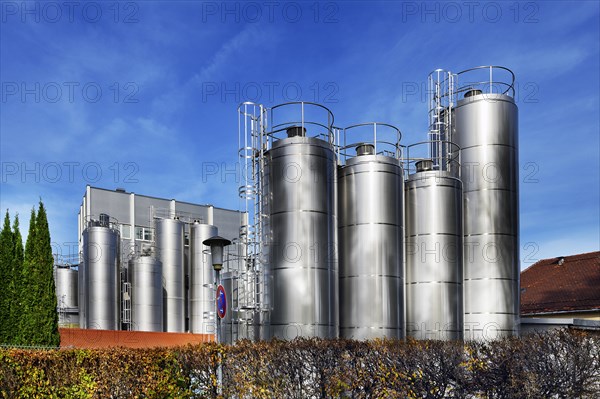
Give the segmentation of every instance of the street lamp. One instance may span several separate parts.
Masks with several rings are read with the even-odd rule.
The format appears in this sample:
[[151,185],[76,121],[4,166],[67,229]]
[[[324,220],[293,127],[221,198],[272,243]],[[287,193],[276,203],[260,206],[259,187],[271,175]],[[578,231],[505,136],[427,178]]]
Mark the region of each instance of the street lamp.
[[[221,343],[221,319],[225,317],[226,305],[225,293],[221,285],[220,276],[220,271],[223,265],[223,259],[224,247],[230,245],[231,241],[219,236],[215,236],[203,241],[203,244],[210,247],[213,267],[216,273],[217,299],[216,304],[215,304],[217,312],[216,311],[217,331],[216,337],[217,339],[217,343]],[[224,306],[223,311],[220,311],[219,306],[219,301],[220,295],[222,295]]]
[[[220,271],[223,265],[223,257],[224,247],[230,245],[231,241],[219,236],[215,236],[203,241],[203,244],[210,247],[211,251],[212,264],[215,271],[216,277],[217,295],[215,303],[216,311],[216,318],[217,328],[216,335],[217,343],[221,344],[221,319],[225,317],[227,306],[227,302],[224,289],[221,285],[220,278]],[[221,358],[219,354],[219,364],[217,372],[218,384],[218,393],[221,394],[222,380]]]
[[219,236],[215,236],[210,238],[203,241],[203,244],[211,247],[212,262],[214,270],[218,272],[222,269],[223,261],[223,248],[231,244],[231,241]]

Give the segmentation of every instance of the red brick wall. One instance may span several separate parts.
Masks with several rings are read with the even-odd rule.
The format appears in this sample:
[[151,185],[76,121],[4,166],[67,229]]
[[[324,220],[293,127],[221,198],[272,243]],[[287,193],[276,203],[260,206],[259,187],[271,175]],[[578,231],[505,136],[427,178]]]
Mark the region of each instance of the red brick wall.
[[103,348],[119,346],[133,348],[162,347],[168,347],[214,341],[214,336],[210,334],[175,333],[155,332],[122,331],[102,330],[90,330],[74,328],[59,328],[61,340],[60,348]]

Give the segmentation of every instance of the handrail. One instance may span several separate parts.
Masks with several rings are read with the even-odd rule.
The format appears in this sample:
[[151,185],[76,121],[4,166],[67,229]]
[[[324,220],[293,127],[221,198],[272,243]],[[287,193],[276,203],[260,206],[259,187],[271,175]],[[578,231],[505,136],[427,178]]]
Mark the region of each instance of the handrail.
[[[369,144],[374,145],[374,154],[390,156],[400,160],[402,154],[400,141],[403,135],[398,127],[384,122],[366,122],[348,126],[339,130],[342,132],[341,137],[342,142],[338,142],[337,148],[338,158],[340,161],[345,163],[346,159],[353,156],[348,150],[354,149],[360,145]],[[347,133],[354,129],[373,126],[372,139],[365,139],[357,141],[347,142]],[[384,127],[385,129],[378,131],[378,127]],[[378,149],[378,144],[380,148],[383,147],[382,149]],[[355,130],[351,133],[357,132]]]
[[[334,118],[333,112],[328,108],[318,103],[301,101],[295,101],[278,104],[270,108],[266,108],[269,118],[270,128],[265,130],[266,136],[271,140],[279,140],[277,133],[284,131],[289,127],[295,126],[299,126],[303,128],[308,125],[323,128],[326,132],[318,132],[308,137],[317,137],[323,134],[328,136],[328,142],[333,145],[335,144],[335,139],[333,130]],[[284,122],[276,123],[276,119],[277,110],[285,108],[288,110],[293,108],[289,106],[299,106],[299,109],[293,110],[295,117],[291,118],[286,118]],[[325,112],[327,121],[318,120],[323,118],[306,117],[306,109],[319,109]]]
[[[474,71],[479,70],[489,69],[489,80],[474,82],[468,84],[471,85],[482,85],[489,84],[489,90],[488,94],[493,94],[493,85],[496,84],[507,87],[505,91],[500,94],[512,95],[510,96],[514,97],[515,93],[515,89],[514,87],[516,78],[514,72],[508,68],[503,66],[495,65],[491,65],[487,66],[480,66],[467,69],[457,73],[456,74],[457,77],[464,74]],[[498,69],[503,70],[510,73],[511,79],[510,84],[506,82],[500,81],[494,82],[493,75],[493,69]],[[456,93],[460,92],[465,91],[469,89],[468,85],[458,87]],[[474,87],[470,87],[471,89]]]
[[[434,171],[445,171],[449,172],[455,177],[460,178],[461,167],[460,158],[460,147],[454,142],[443,140],[426,140],[406,146],[406,157],[402,158],[405,172],[409,175],[416,172],[416,162],[424,160],[430,160],[434,161]],[[445,151],[436,157],[433,157],[429,150],[432,145],[440,145],[445,146]],[[418,148],[425,154],[414,157],[411,157],[410,153],[412,148]]]
[[333,126],[334,120],[334,116],[332,111],[328,108],[320,104],[314,102],[298,101],[291,101],[293,102],[289,102],[278,104],[268,109],[272,112],[275,109],[290,105],[295,105],[299,104],[301,105],[302,117],[304,117],[304,105],[309,105],[318,107],[324,110],[331,116],[331,120],[328,124],[330,130]]
[[[471,68],[455,73],[448,73],[452,76],[456,77],[458,83],[458,77],[473,71],[488,69],[489,71],[489,78],[485,80],[475,81],[462,86],[457,87],[451,92],[447,91],[440,94],[440,98],[451,97],[459,93],[465,92],[474,88],[477,86],[482,86],[486,85],[489,87],[488,94],[493,94],[493,89],[494,85],[506,87],[506,89],[500,93],[514,97],[515,93],[515,83],[516,77],[513,71],[507,67],[496,65],[491,65],[487,66],[479,66]],[[500,81],[494,81],[493,76],[493,69],[499,69],[510,73],[510,83],[499,80]],[[449,77],[437,81],[441,84],[451,83],[451,78]],[[440,72],[449,72],[442,69],[437,69],[430,73],[430,77],[433,73]],[[452,102],[452,97],[448,100]]]
[[90,214],[84,217],[84,225],[86,228],[91,227],[106,227],[110,229],[119,231],[119,226],[121,223],[115,217],[108,215],[108,225],[106,226],[101,225],[100,216],[101,214],[96,215]]
[[244,106],[244,110],[245,109],[249,108],[245,106],[261,107],[261,104],[256,103],[249,101],[245,101],[247,102],[243,102],[238,105],[238,111],[241,115],[254,117],[256,114],[245,112],[247,111],[242,111],[242,107]]

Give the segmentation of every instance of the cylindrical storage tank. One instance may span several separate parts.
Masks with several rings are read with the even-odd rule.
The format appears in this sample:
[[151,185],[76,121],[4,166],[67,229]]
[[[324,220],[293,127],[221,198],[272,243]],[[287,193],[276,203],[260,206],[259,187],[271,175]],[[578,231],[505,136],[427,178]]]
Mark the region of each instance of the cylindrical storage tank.
[[190,238],[190,254],[191,258],[190,283],[190,332],[201,334],[215,334],[215,314],[216,310],[215,306],[215,279],[210,248],[204,245],[203,241],[218,235],[218,228],[212,225],[198,223],[194,223],[191,227]]
[[120,294],[119,261],[120,236],[118,230],[108,227],[90,226],[83,233],[84,290],[86,307],[85,316],[85,329],[115,330],[120,328]]
[[59,327],[70,328],[79,326],[78,295],[78,270],[67,266],[57,266],[54,270],[54,277],[57,299],[58,321]]
[[256,326],[255,340],[269,340],[271,337],[270,319],[271,315],[273,293],[271,289],[272,285],[272,273],[270,268],[272,235],[271,237],[271,225],[269,220],[271,200],[269,196],[270,189],[268,178],[268,170],[266,170],[262,184],[262,192],[260,196],[260,208],[267,217],[263,217],[261,221],[260,220],[262,233],[260,236],[261,242],[260,241],[261,250],[259,256],[255,257],[259,267],[256,272],[256,296],[257,310],[254,323]]
[[77,308],[70,308],[66,309],[59,310],[58,327],[63,328],[80,328],[79,321],[80,320],[79,313]]
[[65,267],[57,266],[54,270],[54,276],[58,308],[78,308],[78,271],[69,267]]
[[[239,274],[235,271],[222,273],[221,284],[224,287],[226,300],[226,310],[225,317],[221,321],[221,331],[220,338],[223,343],[231,344],[240,339],[239,306],[239,282]],[[215,302],[213,298],[213,305]]]
[[87,280],[85,274],[85,264],[83,260],[84,259],[80,259],[80,263],[78,266],[78,302],[79,324],[79,328],[83,329],[87,329],[87,302],[88,298],[86,286]]
[[271,336],[270,318],[271,300],[272,293],[271,290],[272,282],[269,281],[271,275],[267,263],[263,263],[264,267],[255,273],[255,293],[256,291],[255,300],[257,305],[253,323],[255,330],[254,340],[269,340]]
[[190,293],[191,273],[190,269],[191,265],[191,261],[190,248],[189,242],[191,234],[189,227],[184,230],[184,299],[184,307],[185,329],[186,331],[190,331]]
[[155,240],[158,253],[158,259],[162,262],[163,306],[163,327],[165,332],[185,332],[185,282],[184,259],[184,223],[177,219],[155,219]]
[[131,290],[131,329],[135,331],[150,331],[163,332],[163,299],[162,276],[162,265],[159,260],[151,256],[140,256],[129,260],[129,268],[128,273],[130,278]]
[[418,339],[456,340],[462,338],[463,319],[462,272],[462,182],[447,171],[423,170],[410,175],[405,185],[406,257],[406,335]]
[[[266,317],[262,322],[269,322],[269,336],[285,339],[304,337],[334,338],[338,336],[338,273],[336,252],[337,246],[336,183],[336,165],[335,156],[331,145],[319,139],[290,134],[290,137],[276,141],[265,156],[263,197],[268,203],[264,209],[268,211],[268,222],[266,226],[268,262],[263,282],[265,286],[263,305],[270,307],[270,321]],[[261,338],[268,338],[262,333]]]
[[339,250],[339,275],[340,337],[351,339],[404,338],[403,302],[404,296],[403,243],[404,238],[403,215],[404,192],[402,167],[397,159],[381,155],[358,155],[348,160],[345,166],[338,170]]
[[481,94],[474,92],[458,102],[454,112],[454,139],[461,149],[464,210],[464,251],[465,339],[492,339],[519,334],[519,280],[520,276],[519,253],[518,143],[518,110],[513,98],[504,94]]

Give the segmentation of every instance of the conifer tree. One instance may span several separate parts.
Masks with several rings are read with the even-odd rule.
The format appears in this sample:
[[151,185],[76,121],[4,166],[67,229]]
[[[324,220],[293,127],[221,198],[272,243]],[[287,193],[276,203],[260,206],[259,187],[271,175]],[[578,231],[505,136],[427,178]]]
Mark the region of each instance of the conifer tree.
[[15,217],[13,224],[13,260],[10,280],[9,291],[11,297],[10,306],[10,317],[9,321],[10,329],[9,343],[16,344],[18,333],[18,328],[20,324],[20,320],[22,307],[22,298],[23,290],[21,284],[21,274],[23,266],[24,256],[24,251],[21,232],[20,234],[19,220],[18,213]]
[[37,294],[35,317],[34,323],[35,327],[32,332],[31,344],[38,346],[57,346],[61,343],[58,328],[57,303],[55,285],[53,275],[54,259],[52,253],[51,241],[49,227],[45,207],[40,199],[38,211],[36,218],[34,256],[36,262],[35,269],[36,280],[34,283]]
[[33,290],[35,278],[34,274],[35,268],[35,252],[34,250],[36,238],[36,215],[35,208],[32,208],[31,213],[28,234],[25,247],[23,265],[20,276],[21,294],[21,315],[19,321],[18,332],[16,336],[15,343],[19,345],[30,345],[30,334],[34,326],[34,321],[35,317],[34,310],[36,295]]
[[7,209],[2,229],[0,233],[0,281],[2,285],[0,288],[0,344],[10,344],[10,335],[11,328],[9,324],[10,316],[10,299],[8,289],[9,285],[10,273],[12,269],[13,259],[13,235],[10,224],[10,218],[8,209]]

